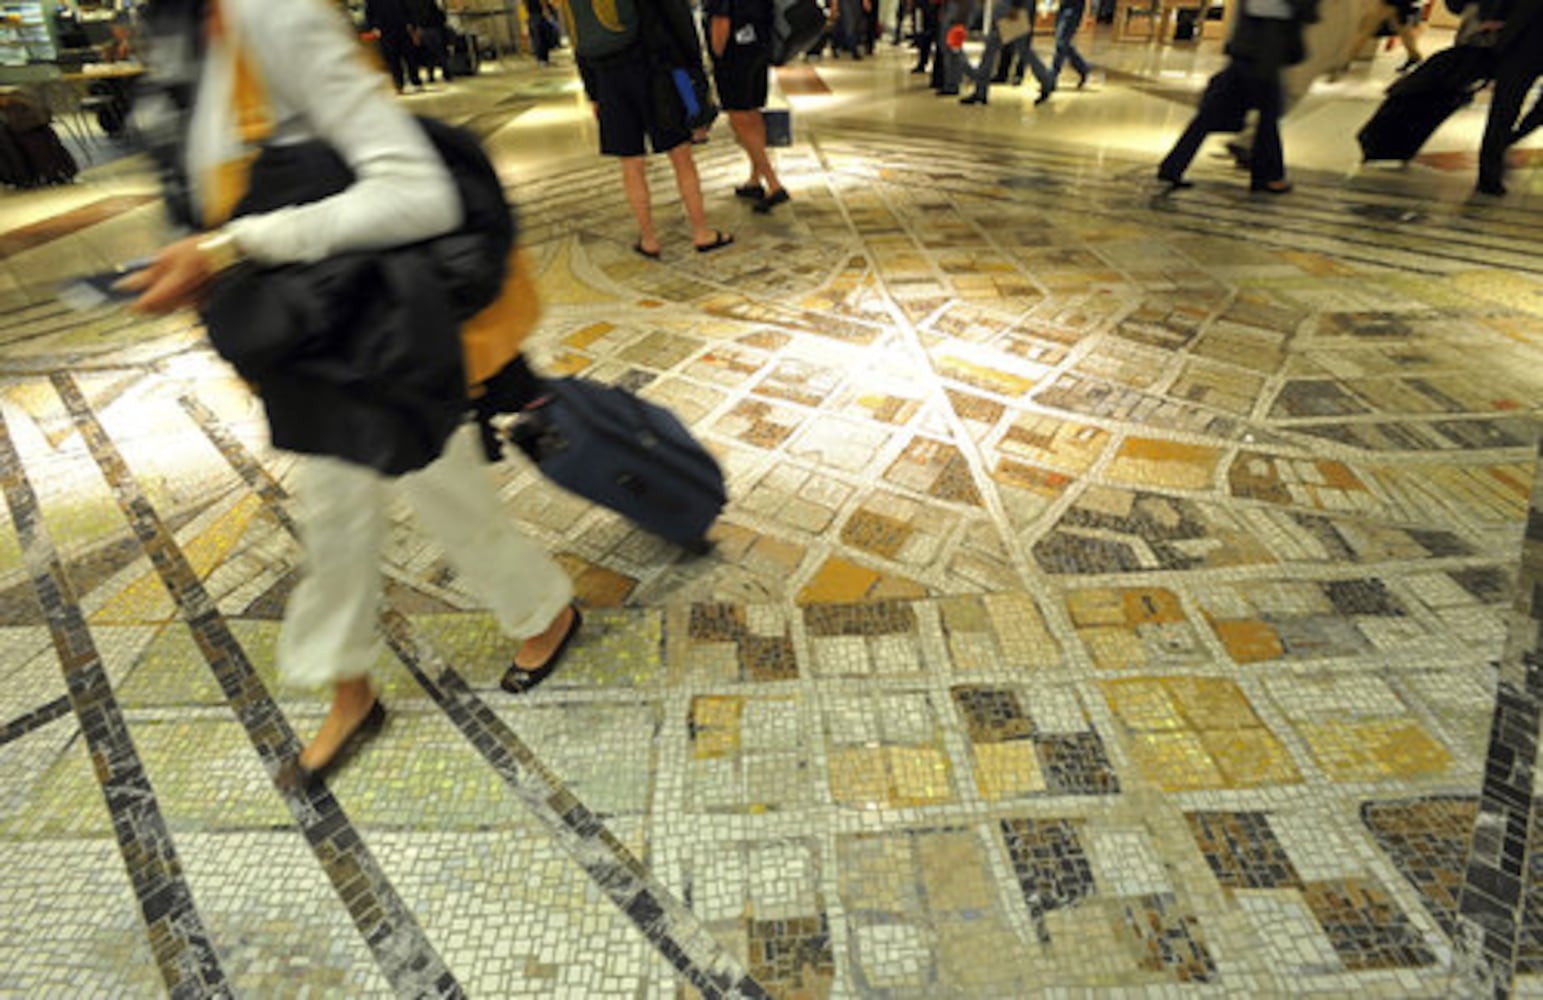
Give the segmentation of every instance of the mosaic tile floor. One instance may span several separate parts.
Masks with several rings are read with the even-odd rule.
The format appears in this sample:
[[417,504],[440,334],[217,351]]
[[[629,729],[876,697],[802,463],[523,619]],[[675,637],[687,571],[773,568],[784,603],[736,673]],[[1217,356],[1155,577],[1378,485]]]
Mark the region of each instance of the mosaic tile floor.
[[[0,283],[0,846],[0,992],[9,995],[469,995],[539,997],[1469,996],[1543,992],[1543,861],[1531,807],[1543,676],[1536,613],[1543,574],[1543,512],[1533,510],[1543,381],[1543,210],[1433,200],[1390,185],[1310,174],[1290,201],[1262,203],[1222,183],[1194,197],[1152,198],[1144,161],[906,127],[902,119],[801,116],[801,141],[780,156],[795,202],[766,220],[731,204],[742,164],[725,140],[702,152],[711,208],[741,239],[711,258],[688,253],[671,203],[663,264],[640,260],[613,167],[591,158],[519,166],[515,190],[549,310],[533,354],[547,369],[624,384],[678,411],[724,462],[734,495],[709,558],[694,560],[508,462],[495,470],[512,516],[560,556],[592,612],[568,666],[535,694],[514,700],[495,686],[510,649],[404,512],[389,542],[388,648],[377,674],[392,716],[384,735],[324,793],[284,797],[267,776],[320,719],[321,703],[276,681],[271,648],[300,557],[286,508],[293,461],[266,448],[260,410],[187,319],[65,313],[43,280],[143,252],[157,240],[146,178],[126,172],[7,227]],[[451,110],[499,144],[517,145],[523,115],[567,101],[554,76],[522,72],[477,81]]]

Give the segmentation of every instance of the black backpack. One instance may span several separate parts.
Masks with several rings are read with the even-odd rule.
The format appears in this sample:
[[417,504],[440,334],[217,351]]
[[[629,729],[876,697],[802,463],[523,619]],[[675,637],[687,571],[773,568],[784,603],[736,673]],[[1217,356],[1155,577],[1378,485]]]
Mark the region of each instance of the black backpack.
[[[498,297],[505,279],[507,259],[517,239],[517,225],[512,205],[506,200],[500,179],[474,133],[426,116],[416,119],[446,164],[459,194],[464,213],[461,227],[427,242],[460,320],[474,316]],[[233,211],[233,217],[267,212],[288,206],[311,203],[341,192],[355,181],[352,169],[324,139],[265,147],[253,163],[248,191]]]

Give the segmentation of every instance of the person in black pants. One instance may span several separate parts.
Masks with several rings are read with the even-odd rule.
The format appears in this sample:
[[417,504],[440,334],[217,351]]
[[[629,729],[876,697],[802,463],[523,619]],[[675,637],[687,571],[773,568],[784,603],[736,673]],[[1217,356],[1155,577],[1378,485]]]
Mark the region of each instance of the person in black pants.
[[1543,4],[1536,0],[1482,0],[1480,8],[1480,30],[1497,32],[1498,65],[1488,117],[1480,151],[1477,189],[1480,193],[1499,196],[1506,193],[1504,182],[1506,152],[1509,146],[1537,125],[1543,101],[1530,112],[1519,128],[1516,122],[1529,91],[1543,72]]
[[790,199],[768,155],[763,110],[767,101],[774,22],[773,0],[707,0],[708,38],[717,93],[737,140],[749,159],[750,174],[746,183],[735,188],[736,197],[754,200],[754,211],[764,215]]
[[936,0],[916,0],[922,14],[922,26],[918,39],[918,62],[911,72],[915,74],[925,74],[929,72],[929,65],[941,48],[941,41],[938,36],[940,19],[940,3]]
[[453,76],[449,63],[446,34],[447,17],[438,0],[408,0],[409,14],[419,33],[419,48],[423,66],[429,82],[433,82],[436,67],[440,70],[445,81],[449,82]]
[[1207,135],[1213,132],[1235,132],[1241,129],[1247,110],[1258,111],[1257,129],[1251,155],[1251,190],[1280,195],[1292,190],[1286,179],[1278,121],[1283,107],[1282,69],[1305,59],[1304,24],[1317,20],[1317,0],[1245,0],[1242,13],[1226,50],[1232,61],[1210,81],[1193,120],[1158,169],[1156,177],[1174,189],[1193,186],[1183,176]]
[[409,82],[416,88],[422,88],[413,37],[413,23],[406,0],[366,0],[365,9],[366,28],[378,32],[380,51],[398,93],[403,93],[405,82]]
[[870,10],[875,4],[875,0],[832,0],[834,26],[832,33],[832,54],[837,57],[843,51],[848,51],[855,62],[862,59],[863,32],[868,20]]

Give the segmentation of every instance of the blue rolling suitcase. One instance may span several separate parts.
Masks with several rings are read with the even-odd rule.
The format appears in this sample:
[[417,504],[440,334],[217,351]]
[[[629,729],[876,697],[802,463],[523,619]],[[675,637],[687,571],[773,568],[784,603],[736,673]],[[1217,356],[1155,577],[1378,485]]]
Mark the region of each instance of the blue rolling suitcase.
[[716,461],[671,412],[619,388],[575,378],[561,378],[545,382],[546,396],[522,411],[510,431],[510,440],[538,465],[543,474],[562,487],[625,516],[639,526],[699,555],[711,549],[705,535],[728,500],[722,472]]

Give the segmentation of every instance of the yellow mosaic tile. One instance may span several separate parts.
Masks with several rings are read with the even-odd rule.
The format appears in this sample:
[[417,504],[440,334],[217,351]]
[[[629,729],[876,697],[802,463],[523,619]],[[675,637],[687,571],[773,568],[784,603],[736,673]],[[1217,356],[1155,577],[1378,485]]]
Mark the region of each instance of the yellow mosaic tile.
[[803,605],[821,603],[852,603],[870,600],[917,598],[927,594],[924,587],[904,577],[880,573],[833,555],[825,561],[812,579],[797,595],[796,604]]
[[534,277],[542,302],[547,305],[569,304],[573,305],[604,304],[617,301],[618,296],[595,286],[581,277],[581,273],[592,268],[578,238],[563,240],[557,250]]
[[736,697],[700,696],[693,699],[691,710],[692,753],[695,759],[707,759],[730,756],[738,752],[741,738],[740,725],[744,707],[744,698]]
[[1233,621],[1220,621],[1210,618],[1210,625],[1234,661],[1243,664],[1278,659],[1284,656],[1285,650],[1278,633],[1272,626],[1260,621],[1243,620]]
[[1095,627],[1078,630],[1096,667],[1102,670],[1118,671],[1146,665],[1147,659],[1145,647],[1138,636],[1130,629],[1123,627]]
[[971,833],[961,831],[941,833],[917,838],[915,843],[917,858],[930,905],[933,909],[947,912],[966,911],[982,911],[991,908],[995,895],[993,887],[986,877],[986,862],[980,841]]
[[1162,683],[1193,728],[1205,730],[1230,730],[1255,727],[1262,725],[1248,699],[1236,683],[1230,679],[1194,677],[1166,678]]
[[573,582],[576,597],[587,607],[620,607],[639,583],[636,579],[590,562],[573,553],[556,553],[553,557],[563,568]]
[[1127,620],[1125,605],[1121,592],[1113,589],[1089,589],[1074,591],[1066,597],[1066,604],[1074,625],[1080,628],[1086,626],[1123,626]]
[[1014,375],[1004,371],[955,356],[946,356],[937,360],[938,373],[969,385],[1004,396],[1013,397],[1025,396],[1037,384],[1035,380],[1027,377]]
[[1178,706],[1159,680],[1138,678],[1134,679],[1099,682],[1112,710],[1127,728],[1136,731],[1178,730],[1186,727]]
[[890,783],[885,748],[879,747],[833,748],[829,755],[829,781],[832,797],[837,803],[849,806],[871,808],[889,804],[890,796]]
[[585,326],[563,338],[563,343],[579,350],[587,350],[595,343],[616,329],[614,324],[602,321]]
[[980,597],[971,596],[945,597],[938,600],[938,609],[945,627],[950,632],[984,632],[990,629],[991,623],[985,607]]
[[1010,459],[1002,459],[992,468],[991,475],[994,480],[1007,486],[1019,488],[1049,499],[1058,498],[1074,480],[1065,474]]
[[927,746],[915,747],[899,746],[886,748],[893,783],[889,804],[898,807],[925,805],[953,801],[954,797],[949,776],[950,769],[946,755],[938,748]]
[[1045,791],[1047,787],[1033,742],[1026,740],[1014,740],[1000,743],[982,743],[974,745],[976,782],[983,798],[992,801]]
[[1143,774],[1167,792],[1228,787],[1228,781],[1213,761],[1199,735],[1188,731],[1172,732],[1146,732],[1133,734],[1131,741],[1131,754]]
[[[204,579],[219,566],[241,538],[253,519],[262,509],[263,501],[253,494],[240,499],[231,509],[218,517],[197,535],[185,542],[183,552],[199,578]],[[158,573],[152,570],[137,579],[90,617],[95,624],[129,624],[167,621],[175,612],[175,607]]]
[[1368,781],[1395,778],[1406,778],[1445,773],[1453,763],[1450,753],[1416,723],[1403,720],[1377,720],[1353,723],[1302,724],[1297,727],[1321,768],[1335,781]]
[[912,534],[912,527],[903,521],[864,509],[858,509],[841,529],[841,538],[843,542],[868,553],[888,559],[896,558]]
[[1179,623],[1187,620],[1177,596],[1170,591],[1159,588],[1144,588],[1121,591],[1125,622],[1130,625]]
[[1266,728],[1203,732],[1199,736],[1202,744],[1225,779],[1227,787],[1240,788],[1301,782],[1301,775],[1283,744]]
[[1053,664],[1060,659],[1060,645],[1048,631],[1038,606],[1030,595],[1023,593],[1000,593],[987,595],[983,599],[989,616],[996,632],[1005,662],[1027,664]]

